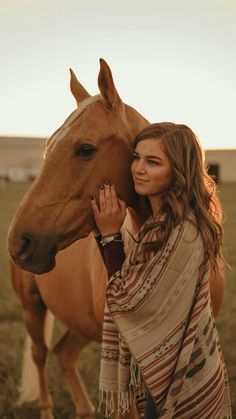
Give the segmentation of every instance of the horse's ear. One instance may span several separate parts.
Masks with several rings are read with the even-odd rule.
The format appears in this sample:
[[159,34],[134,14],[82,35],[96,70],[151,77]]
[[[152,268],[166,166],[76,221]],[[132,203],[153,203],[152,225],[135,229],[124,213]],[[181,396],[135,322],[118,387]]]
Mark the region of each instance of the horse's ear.
[[90,95],[82,85],[81,85],[72,69],[70,69],[70,73],[71,77],[70,82],[70,89],[73,95],[76,100],[77,104],[79,105],[80,102],[89,97],[90,97]]
[[112,74],[110,68],[104,59],[100,58],[100,69],[98,77],[98,86],[101,93],[105,101],[106,106],[110,108],[115,108],[122,104],[122,102],[119,96],[115,86],[113,80]]

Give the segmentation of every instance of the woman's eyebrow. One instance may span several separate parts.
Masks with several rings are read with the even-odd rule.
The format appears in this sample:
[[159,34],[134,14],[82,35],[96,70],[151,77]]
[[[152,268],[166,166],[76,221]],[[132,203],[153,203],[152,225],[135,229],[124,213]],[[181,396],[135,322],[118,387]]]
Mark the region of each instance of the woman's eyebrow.
[[155,155],[146,155],[145,158],[152,159],[156,159],[162,161],[164,160],[160,157]]
[[[161,157],[154,155],[145,155],[147,156],[143,156],[147,159],[155,159],[160,161],[164,161],[163,160]],[[134,150],[134,155],[140,156],[139,155],[139,153],[135,151]]]

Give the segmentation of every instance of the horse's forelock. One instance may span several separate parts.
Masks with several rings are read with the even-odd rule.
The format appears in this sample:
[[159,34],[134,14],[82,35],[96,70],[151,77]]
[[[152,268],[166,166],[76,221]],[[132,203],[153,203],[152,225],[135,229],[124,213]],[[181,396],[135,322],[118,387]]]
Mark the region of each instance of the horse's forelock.
[[44,156],[45,159],[47,155],[53,148],[54,148],[56,144],[65,138],[69,130],[72,123],[81,116],[81,114],[85,111],[92,105],[100,99],[101,97],[100,95],[96,95],[88,98],[81,102],[76,110],[72,112],[72,114],[66,119],[64,123],[48,140],[46,144],[46,148]]

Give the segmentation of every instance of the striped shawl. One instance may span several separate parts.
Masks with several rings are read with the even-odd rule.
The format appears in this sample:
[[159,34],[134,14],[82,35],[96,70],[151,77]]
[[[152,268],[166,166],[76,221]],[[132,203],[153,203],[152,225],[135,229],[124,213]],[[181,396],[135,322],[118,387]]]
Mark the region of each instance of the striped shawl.
[[137,235],[137,240],[131,245],[121,270],[116,272],[110,279],[107,287],[103,334],[100,377],[100,403],[105,402],[106,418],[114,411],[114,399],[118,400],[118,410],[122,416],[129,410],[131,397],[135,397],[139,417],[144,418],[145,393],[147,387],[156,403],[158,418],[205,419],[230,419],[231,413],[227,377],[211,307],[209,291],[208,272],[200,277],[199,268],[203,260],[203,242],[193,222],[189,220],[176,227],[171,234],[167,243],[160,251],[145,253],[141,250],[143,243],[155,240],[159,230],[156,226],[143,235],[144,227],[154,219],[149,219]]

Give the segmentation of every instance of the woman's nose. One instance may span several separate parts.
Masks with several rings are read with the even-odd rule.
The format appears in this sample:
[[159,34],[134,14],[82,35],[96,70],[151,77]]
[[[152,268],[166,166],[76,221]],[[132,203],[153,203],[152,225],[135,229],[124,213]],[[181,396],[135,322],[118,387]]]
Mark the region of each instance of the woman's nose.
[[145,173],[145,166],[143,161],[141,160],[140,160],[136,162],[136,166],[135,169],[136,173]]

